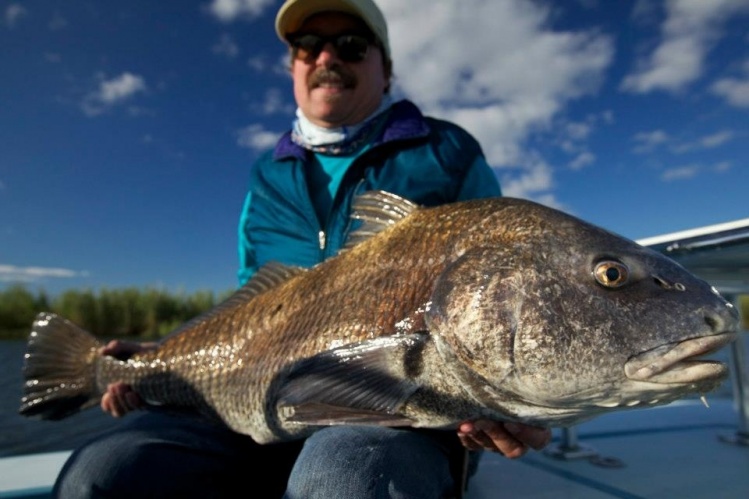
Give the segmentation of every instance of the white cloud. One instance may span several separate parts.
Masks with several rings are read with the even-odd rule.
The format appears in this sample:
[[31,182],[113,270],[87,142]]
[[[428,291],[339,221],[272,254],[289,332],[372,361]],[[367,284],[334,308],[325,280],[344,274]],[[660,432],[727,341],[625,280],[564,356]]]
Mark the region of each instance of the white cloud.
[[735,137],[735,132],[728,130],[725,130],[703,137],[699,139],[699,143],[701,147],[708,149],[714,148],[724,144],[730,141]]
[[13,28],[20,19],[28,14],[28,10],[19,4],[15,3],[7,6],[5,10],[4,19],[5,25],[9,27],[9,28]]
[[259,104],[252,107],[258,112],[265,115],[282,114],[292,114],[296,108],[295,104],[290,103],[286,96],[286,92],[276,88],[269,88],[264,95],[264,100]]
[[587,138],[590,134],[592,130],[591,125],[587,123],[575,122],[568,122],[565,127],[567,134],[571,139],[576,140],[583,140]]
[[724,174],[732,168],[731,162],[727,161],[723,161],[710,165],[693,164],[667,169],[661,174],[661,180],[667,182],[693,179],[699,175],[714,173],[712,174]]
[[517,194],[536,195],[549,184],[541,179],[551,177],[551,171],[537,170],[538,164],[521,146],[532,132],[548,129],[553,119],[573,99],[596,92],[606,69],[612,61],[613,47],[609,37],[593,31],[555,31],[551,28],[552,12],[538,3],[525,0],[443,0],[439,2],[428,0],[379,0],[379,4],[387,17],[393,54],[396,91],[415,101],[425,113],[455,122],[467,129],[479,140],[490,164],[498,168],[516,168],[523,179],[506,188]]
[[632,19],[643,24],[651,24],[657,16],[662,0],[637,0],[632,9]]
[[560,119],[555,120],[555,126],[557,137],[552,143],[558,146],[561,150],[572,158],[568,163],[569,168],[576,171],[593,164],[597,158],[595,154],[591,152],[588,143],[593,135],[601,125],[608,125],[613,123],[613,113],[610,111],[602,111],[600,112],[588,114],[582,121],[573,121],[565,116]]
[[661,41],[652,53],[639,61],[635,70],[624,79],[621,89],[637,93],[647,93],[655,90],[678,91],[702,76],[705,56],[722,36],[721,29],[722,25],[733,16],[749,9],[749,3],[745,0],[668,0],[666,4],[666,16],[661,29]]
[[749,59],[743,63],[743,78],[726,78],[718,80],[712,85],[711,90],[714,94],[723,98],[731,105],[737,107],[749,107]]
[[723,161],[723,162],[716,163],[712,168],[714,172],[720,173],[724,173],[729,171],[732,167],[733,166],[731,162],[727,161]]
[[580,170],[594,163],[596,159],[595,155],[588,151],[584,151],[578,155],[570,162],[569,167],[573,170]]
[[256,152],[264,151],[275,146],[282,133],[265,130],[262,124],[252,124],[237,131],[237,144],[242,147],[248,148]]
[[97,89],[86,96],[82,103],[82,108],[85,113],[90,116],[96,116],[106,111],[116,105],[130,99],[136,94],[145,91],[147,87],[143,77],[126,72],[114,78],[107,80],[102,79]]
[[669,135],[661,129],[648,132],[641,132],[636,134],[633,139],[636,144],[634,150],[635,153],[644,153],[649,152],[661,145],[668,143],[670,139]]
[[239,18],[253,19],[262,15],[265,9],[274,5],[274,0],[212,0],[207,10],[218,19],[224,22],[231,22]]
[[[528,193],[543,193],[551,190],[554,186],[553,175],[551,167],[541,160],[537,159],[536,162],[532,163],[519,174],[510,175],[509,173],[501,176],[501,183],[503,195],[510,197],[518,197],[523,198],[528,197]],[[553,198],[548,198],[545,203],[554,206]]]
[[47,52],[44,55],[44,59],[48,62],[53,63],[53,64],[62,62],[62,57],[59,53]]
[[52,19],[49,21],[48,26],[50,30],[55,31],[61,30],[66,28],[69,24],[67,20],[58,13],[55,13]]
[[732,140],[736,137],[736,133],[730,130],[723,130],[718,132],[698,138],[698,139],[673,145],[671,149],[674,153],[680,154],[693,151],[700,150],[714,149]]
[[33,282],[47,278],[70,278],[84,276],[88,275],[88,272],[82,272],[61,268],[37,267],[22,267],[0,264],[0,282]]
[[239,47],[231,36],[227,34],[223,34],[220,39],[217,43],[213,45],[212,49],[212,53],[224,56],[230,59],[232,59],[238,56],[240,51]]
[[730,130],[723,130],[688,141],[680,140],[670,136],[662,130],[657,130],[649,132],[642,132],[635,135],[633,139],[636,144],[633,152],[641,154],[651,152],[660,147],[667,147],[669,152],[676,154],[682,154],[699,150],[714,149],[732,140],[736,137],[736,133]]
[[738,107],[749,107],[749,79],[741,80],[727,78],[719,81],[714,84],[712,88],[714,93],[724,98],[732,105]]
[[261,55],[251,56],[247,61],[247,65],[255,71],[259,73],[264,72],[267,68],[267,64],[265,58]]
[[661,178],[664,181],[669,181],[690,179],[696,176],[699,172],[701,168],[697,165],[690,165],[668,169],[662,173]]
[[138,92],[145,90],[145,82],[142,77],[127,72],[111,80],[103,81],[100,86],[99,93],[102,102],[109,104],[115,103],[126,99]]

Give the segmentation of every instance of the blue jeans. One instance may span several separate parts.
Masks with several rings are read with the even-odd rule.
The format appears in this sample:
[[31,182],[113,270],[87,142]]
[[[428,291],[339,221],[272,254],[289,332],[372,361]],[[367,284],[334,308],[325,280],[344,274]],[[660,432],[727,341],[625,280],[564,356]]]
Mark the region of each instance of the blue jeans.
[[156,412],[147,412],[124,420],[121,426],[77,449],[65,464],[55,484],[54,495],[63,499],[92,497],[187,498],[251,497],[297,499],[369,499],[392,498],[437,499],[455,496],[455,462],[463,450],[453,432],[386,428],[367,426],[338,426],[321,429],[306,440],[260,446],[248,437],[186,417],[176,417]]
[[308,438],[293,468],[284,499],[381,498],[431,498],[435,499],[455,496],[450,466],[450,444],[445,433],[428,432],[378,427],[344,426],[321,429]]

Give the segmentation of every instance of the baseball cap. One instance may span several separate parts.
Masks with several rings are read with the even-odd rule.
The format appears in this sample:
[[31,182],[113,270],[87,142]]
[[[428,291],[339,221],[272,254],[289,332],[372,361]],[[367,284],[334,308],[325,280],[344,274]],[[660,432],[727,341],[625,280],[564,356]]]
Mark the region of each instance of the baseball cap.
[[350,14],[361,19],[369,28],[381,43],[387,59],[391,59],[387,27],[385,19],[381,11],[372,0],[287,0],[280,8],[276,17],[275,26],[277,34],[282,41],[286,42],[288,34],[296,32],[302,25],[307,18],[315,14],[327,11],[332,11]]

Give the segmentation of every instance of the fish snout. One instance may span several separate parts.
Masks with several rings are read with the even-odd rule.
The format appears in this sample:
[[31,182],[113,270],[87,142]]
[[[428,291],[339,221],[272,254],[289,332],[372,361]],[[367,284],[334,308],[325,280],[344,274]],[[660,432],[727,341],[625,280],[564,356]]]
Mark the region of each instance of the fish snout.
[[713,333],[716,334],[734,332],[738,331],[739,321],[739,317],[738,312],[734,306],[730,303],[722,309],[717,310],[712,308],[703,310],[703,317],[704,321]]
[[739,313],[736,307],[729,301],[713,286],[699,278],[690,280],[686,279],[669,278],[664,275],[652,274],[651,276],[657,286],[667,291],[685,292],[703,303],[702,314],[705,323],[713,334],[719,334],[738,330],[740,321]]
[[687,321],[692,326],[685,326],[687,330],[692,329],[691,334],[684,330],[680,333],[682,338],[666,343],[632,357],[625,363],[625,374],[631,380],[658,383],[699,383],[721,378],[726,373],[726,366],[719,362],[704,358],[735,340],[738,334],[740,321],[738,311],[734,305],[723,297],[715,288],[700,280],[695,283],[683,283],[653,275],[656,283],[667,291],[686,292],[684,298],[685,302],[697,305]]
[[726,332],[738,332],[740,324],[740,315],[738,309],[734,304],[727,300],[719,293],[717,289],[711,286],[710,291],[714,294],[718,301],[714,306],[706,307],[703,310],[703,316],[705,322],[714,334],[718,334]]

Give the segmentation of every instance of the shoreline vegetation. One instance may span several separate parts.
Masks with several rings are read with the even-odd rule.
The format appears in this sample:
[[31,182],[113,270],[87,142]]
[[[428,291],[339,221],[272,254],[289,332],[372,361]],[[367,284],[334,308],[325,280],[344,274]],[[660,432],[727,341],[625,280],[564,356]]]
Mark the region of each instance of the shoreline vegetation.
[[149,288],[142,289],[134,288],[90,290],[69,290],[50,298],[43,290],[34,294],[19,284],[0,291],[0,340],[22,340],[28,337],[35,317],[40,312],[54,312],[69,320],[98,337],[110,339],[117,338],[140,341],[153,340],[163,337],[180,325],[214,307],[235,291],[229,290],[217,296],[212,291],[199,291],[191,294],[171,293],[161,289]]
[[[39,312],[54,312],[71,321],[98,337],[110,339],[118,338],[141,341],[158,339],[165,336],[177,327],[198,315],[210,309],[230,296],[235,290],[229,290],[217,296],[212,291],[200,291],[190,294],[180,293],[174,294],[161,289],[145,288],[102,289],[96,292],[89,290],[68,290],[53,298],[41,291],[34,294],[19,284],[0,291],[0,340],[22,340],[27,338],[34,319]],[[743,329],[749,330],[749,295],[741,295],[739,301]]]

